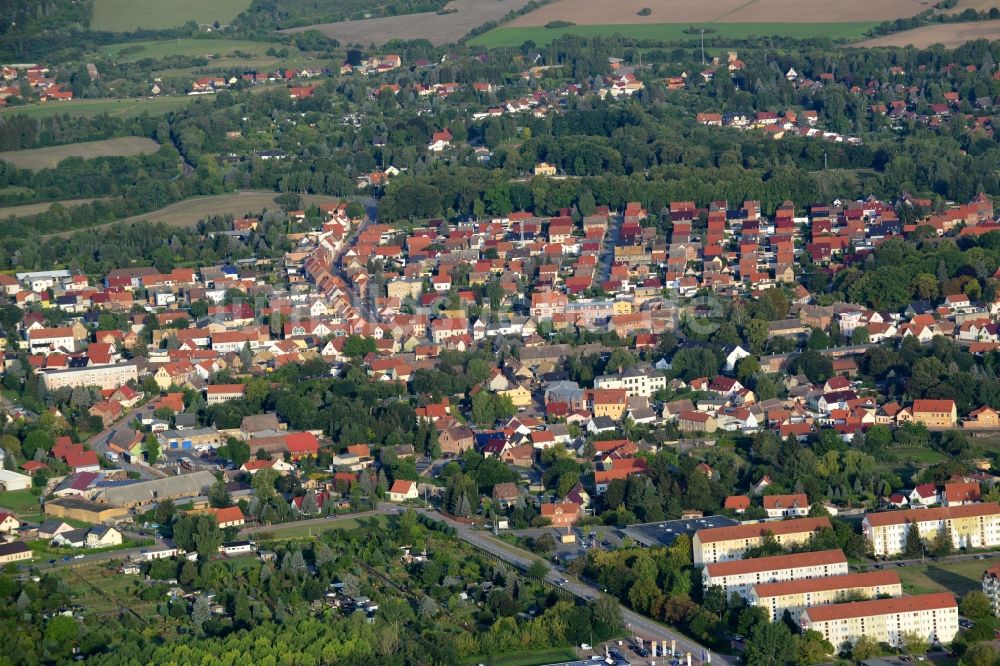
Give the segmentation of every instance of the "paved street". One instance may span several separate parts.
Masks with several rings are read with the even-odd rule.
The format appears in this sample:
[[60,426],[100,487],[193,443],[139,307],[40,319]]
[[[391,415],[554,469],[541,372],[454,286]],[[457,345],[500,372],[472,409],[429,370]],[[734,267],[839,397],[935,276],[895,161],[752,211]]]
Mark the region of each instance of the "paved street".
[[[525,570],[535,560],[535,556],[499,540],[486,532],[478,531],[435,512],[419,508],[418,511],[433,519],[443,520],[455,528],[458,536],[475,547],[487,552],[496,557]],[[623,620],[630,635],[640,637],[646,640],[668,641],[675,640],[678,651],[691,653],[693,663],[702,663],[702,656],[707,653],[707,648],[684,636],[652,620],[621,606]],[[601,592],[598,588],[570,577],[555,569],[551,569],[545,580],[553,584],[563,577],[569,580],[562,588],[582,599],[590,601],[596,599]],[[731,662],[723,656],[711,654],[712,663],[729,666]]]

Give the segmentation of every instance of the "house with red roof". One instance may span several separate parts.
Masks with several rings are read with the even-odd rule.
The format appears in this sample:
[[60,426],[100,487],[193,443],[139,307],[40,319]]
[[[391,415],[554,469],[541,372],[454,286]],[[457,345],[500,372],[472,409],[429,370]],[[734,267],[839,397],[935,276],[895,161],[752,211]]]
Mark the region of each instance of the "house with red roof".
[[416,482],[405,480],[395,480],[389,490],[389,500],[393,502],[401,502],[419,498]]

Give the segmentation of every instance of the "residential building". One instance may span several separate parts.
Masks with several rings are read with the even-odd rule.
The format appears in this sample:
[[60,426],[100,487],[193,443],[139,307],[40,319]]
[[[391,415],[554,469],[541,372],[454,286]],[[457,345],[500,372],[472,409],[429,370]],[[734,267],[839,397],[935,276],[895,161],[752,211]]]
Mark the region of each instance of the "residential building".
[[101,548],[117,546],[123,544],[123,535],[119,530],[111,526],[97,525],[90,529],[87,533],[84,544],[86,548]]
[[22,561],[30,560],[33,556],[33,551],[26,545],[22,542],[12,542],[5,544],[0,544],[0,565]]
[[780,518],[801,517],[808,516],[811,506],[807,497],[805,494],[794,494],[792,495],[767,495],[762,498],[762,504],[769,518]]
[[1000,504],[988,503],[871,513],[867,514],[862,522],[862,533],[869,543],[875,556],[894,556],[905,552],[907,531],[915,526],[922,539],[932,540],[944,530],[949,530],[954,548],[990,548],[1000,545]]
[[953,595],[946,592],[896,598],[871,600],[811,607],[802,612],[800,625],[803,630],[816,630],[838,650],[854,644],[863,636],[869,636],[879,642],[898,647],[903,645],[904,634],[915,633],[932,644],[948,645],[958,632],[958,607]]
[[596,389],[624,389],[628,398],[638,396],[650,398],[658,391],[666,388],[667,384],[666,376],[655,370],[632,367],[617,373],[600,376],[594,379],[594,385]]
[[48,370],[40,373],[45,387],[49,392],[66,387],[70,388],[91,386],[95,386],[105,390],[116,389],[131,381],[138,381],[138,366],[134,363],[110,364],[112,365],[91,366],[61,370]]
[[540,514],[542,518],[549,520],[551,525],[556,528],[569,527],[575,524],[580,516],[581,509],[580,505],[570,502],[563,502],[559,503],[545,503],[540,506]]
[[206,387],[206,401],[208,405],[213,405],[236,399],[243,399],[245,391],[245,385],[241,384],[221,384],[219,385],[211,385]]
[[1000,617],[1000,566],[989,567],[983,574],[982,579],[982,589],[984,593],[990,600],[994,615]]
[[727,599],[733,593],[749,600],[752,587],[758,584],[842,575],[848,573],[847,558],[840,549],[823,551],[799,553],[767,557],[707,563],[702,571],[703,590],[716,585],[725,589]]
[[954,427],[957,422],[957,413],[954,400],[948,399],[933,400],[929,399],[918,399],[913,402],[912,415],[913,420],[930,428],[941,428]]
[[782,546],[787,547],[807,542],[818,529],[831,528],[830,520],[826,517],[793,519],[779,522],[755,523],[698,530],[692,539],[693,551],[693,560],[696,565],[742,559],[744,552],[748,549],[762,545],[765,536],[770,535]]
[[865,598],[872,599],[883,596],[898,597],[902,595],[901,581],[895,572],[883,570],[787,581],[756,584],[751,588],[748,598],[750,604],[760,606],[769,612],[772,623],[781,620],[785,612],[789,612],[793,621],[798,622],[801,612],[809,607]]
[[21,524],[20,520],[10,512],[4,511],[0,511],[0,533],[7,534],[16,534],[20,528]]
[[212,511],[213,517],[215,518],[219,528],[224,529],[230,527],[239,527],[245,525],[245,518],[239,506],[230,506],[232,507],[218,508]]
[[393,502],[401,502],[413,499],[417,499],[419,496],[416,482],[403,480],[395,480],[389,490],[389,500]]

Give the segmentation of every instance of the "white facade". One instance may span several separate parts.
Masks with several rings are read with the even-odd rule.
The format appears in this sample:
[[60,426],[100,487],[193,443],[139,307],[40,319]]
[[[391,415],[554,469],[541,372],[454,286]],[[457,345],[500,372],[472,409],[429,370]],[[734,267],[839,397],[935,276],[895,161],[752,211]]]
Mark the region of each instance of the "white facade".
[[843,575],[848,573],[847,559],[841,550],[811,552],[708,564],[702,571],[703,590],[716,585],[725,589],[727,598],[734,593],[749,600],[752,587],[759,584]]
[[937,593],[891,599],[883,599],[819,606],[806,609],[802,614],[800,624],[802,629],[819,631],[837,650],[855,643],[864,635],[894,646],[902,646],[904,634],[911,633],[919,635],[930,643],[944,645],[950,643],[958,632],[958,609],[954,597],[949,593]]

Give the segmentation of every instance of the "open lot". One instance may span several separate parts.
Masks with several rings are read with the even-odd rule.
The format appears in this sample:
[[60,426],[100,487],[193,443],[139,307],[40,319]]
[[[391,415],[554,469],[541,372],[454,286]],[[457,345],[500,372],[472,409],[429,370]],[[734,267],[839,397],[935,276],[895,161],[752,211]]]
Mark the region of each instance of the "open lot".
[[228,24],[250,5],[250,0],[173,0],[167,3],[160,0],[95,0],[91,28],[99,31],[121,32],[130,31],[139,28],[167,28],[178,27],[189,21],[194,21],[200,24],[210,24],[217,21],[221,24]]
[[0,159],[23,169],[40,170],[57,166],[59,162],[70,157],[80,157],[86,159],[113,156],[130,156],[154,152],[159,149],[159,144],[151,139],[140,137],[121,137],[110,139],[19,151],[0,152]]
[[[630,23],[624,24],[581,25],[550,29],[541,26],[503,27],[495,29],[470,40],[471,45],[487,48],[516,47],[529,40],[541,45],[568,34],[584,37],[611,36],[616,34],[635,39],[653,39],[666,41],[697,40],[700,35],[687,32],[693,23]],[[765,36],[773,36],[803,39],[826,37],[844,40],[859,40],[879,22],[825,23],[714,23],[706,26],[705,42],[707,46],[719,47],[726,44],[726,40]]]
[[443,14],[430,12],[362,20],[312,25],[284,30],[289,33],[317,30],[330,37],[337,39],[343,44],[382,44],[393,39],[403,39],[407,40],[426,39],[437,45],[455,42],[473,29],[487,22],[500,20],[507,14],[524,6],[530,0],[455,0],[447,5]]
[[960,597],[970,591],[981,589],[981,578],[984,571],[995,563],[992,559],[985,560],[965,560],[958,562],[948,562],[920,564],[909,564],[904,567],[897,567],[888,562],[885,567],[896,572],[902,581],[904,593],[911,595],[944,591],[951,592]]
[[7,207],[0,207],[0,222],[11,217],[24,217],[46,212],[57,203],[67,208],[94,201],[96,199],[75,199],[56,202],[46,202]]
[[51,102],[21,106],[8,106],[0,109],[0,116],[23,114],[30,117],[47,117],[66,114],[71,116],[90,117],[105,114],[114,117],[130,118],[146,113],[153,115],[161,115],[178,109],[191,103],[195,98],[187,96],[124,99],[86,99],[58,102]]
[[[834,3],[823,0],[721,0],[706,3],[702,0],[626,0],[610,3],[605,0],[558,0],[511,21],[509,27],[543,26],[553,20],[570,21],[579,25],[678,23],[698,24],[717,23],[818,23],[876,22],[914,15],[928,8],[929,3],[918,0],[882,0],[876,3],[865,0],[844,0]],[[647,16],[639,16],[638,11],[648,7],[652,12]]]
[[930,25],[911,30],[857,42],[854,46],[865,47],[886,47],[893,46],[902,47],[911,45],[918,48],[925,48],[934,44],[941,44],[948,48],[960,46],[966,42],[981,39],[994,40],[1000,39],[1000,20],[996,21],[989,21]]
[[37,512],[39,508],[39,497],[31,493],[30,490],[20,490],[18,491],[10,491],[0,492],[0,508],[6,509],[10,510],[19,515],[29,513]]
[[99,50],[106,56],[121,62],[131,62],[147,58],[160,58],[179,55],[195,57],[202,56],[225,56],[233,54],[238,51],[255,55],[264,55],[267,49],[276,45],[263,42],[244,40],[202,39],[178,39],[172,40],[147,41],[112,44],[103,47]]

